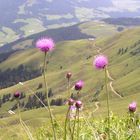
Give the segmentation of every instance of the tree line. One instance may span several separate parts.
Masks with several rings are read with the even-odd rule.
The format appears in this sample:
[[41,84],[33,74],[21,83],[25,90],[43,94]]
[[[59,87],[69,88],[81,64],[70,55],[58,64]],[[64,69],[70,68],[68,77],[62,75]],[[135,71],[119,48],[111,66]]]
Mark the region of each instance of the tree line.
[[0,88],[6,88],[10,86],[12,86],[20,82],[22,82],[32,79],[41,75],[41,71],[39,70],[34,70],[27,67],[23,65],[21,65],[16,68],[12,69],[8,68],[7,70],[3,71],[0,70]]
[[[34,94],[32,95],[27,96],[26,94],[22,92],[19,98],[19,101],[14,103],[16,104],[12,105],[14,106],[9,107],[9,110],[13,110],[13,111],[17,109],[18,105],[18,102],[20,107],[20,108],[25,111],[26,110],[34,109],[37,108],[44,107],[41,103],[37,98],[38,97],[46,106],[48,105],[46,100],[47,94],[42,92],[36,92],[34,96]],[[6,94],[1,97],[0,98],[0,107],[2,107],[5,103],[9,102],[13,102],[15,100],[14,96],[10,93],[8,94]],[[60,98],[56,98],[58,99],[51,99],[50,102],[51,106],[60,106],[64,104],[66,100],[67,99]],[[53,97],[54,93],[53,93],[51,88],[50,87],[48,94],[49,99],[50,98]],[[25,99],[26,97],[26,101]]]

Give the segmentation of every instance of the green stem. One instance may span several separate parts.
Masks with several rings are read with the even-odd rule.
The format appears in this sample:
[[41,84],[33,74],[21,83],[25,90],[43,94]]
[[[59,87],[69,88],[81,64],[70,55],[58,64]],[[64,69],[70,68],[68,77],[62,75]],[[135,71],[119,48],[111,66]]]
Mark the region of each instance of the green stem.
[[54,124],[53,115],[51,111],[50,103],[48,95],[48,89],[46,77],[45,71],[46,73],[46,59],[47,53],[45,53],[44,62],[44,67],[43,76],[44,80],[45,88],[47,95],[47,101],[49,114],[52,126],[53,134],[54,140],[58,140],[56,138],[56,134]]
[[135,113],[134,112],[130,112],[130,117],[132,128],[134,132],[135,136],[134,136],[136,140],[137,138],[137,126],[136,122]]
[[70,110],[70,106],[69,106],[66,116],[65,122],[64,133],[64,140],[68,139],[67,138],[67,125],[69,114]]
[[73,129],[72,134],[72,140],[74,140],[74,135],[76,122],[77,110],[76,111],[76,115],[74,121]]
[[71,98],[70,86],[70,80],[68,78],[68,94]]
[[105,87],[107,98],[107,106],[108,118],[107,117],[108,121],[108,139],[110,140],[110,111],[109,102],[109,98],[108,85],[107,87],[108,82],[107,71],[107,67],[105,67]]
[[19,100],[17,100],[17,104],[18,112],[19,120],[20,124],[26,133],[29,139],[32,140],[33,140],[33,138],[29,130],[25,127],[23,122],[21,118],[20,109],[19,104]]
[[72,140],[72,135],[71,124],[71,120],[69,118],[69,129],[71,138]]
[[19,100],[17,100],[17,103],[18,113],[20,124],[21,122],[21,118],[19,105]]
[[[70,79],[68,79],[68,94],[70,97],[71,98],[70,83]],[[69,122],[69,129],[71,137],[72,140],[72,136],[71,125],[71,121],[70,118],[68,124]],[[69,107],[69,114],[70,112],[70,105]]]
[[78,91],[77,94],[77,100],[81,99],[80,98],[80,91]]
[[136,140],[138,138],[137,131],[137,123],[136,118],[134,113],[134,128],[135,126],[134,130],[135,128],[135,132]]
[[77,140],[79,140],[79,134],[80,124],[79,113],[79,109],[77,109],[78,122],[77,131]]

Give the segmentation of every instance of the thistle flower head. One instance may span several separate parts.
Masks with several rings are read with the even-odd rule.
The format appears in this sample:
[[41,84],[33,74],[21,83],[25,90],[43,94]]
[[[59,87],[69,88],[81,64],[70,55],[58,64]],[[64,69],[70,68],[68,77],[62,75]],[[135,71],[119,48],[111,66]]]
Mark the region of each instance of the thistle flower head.
[[50,38],[44,38],[37,40],[36,45],[37,48],[41,50],[41,51],[46,53],[47,52],[52,51],[54,48],[54,41]]
[[129,104],[129,111],[131,112],[135,112],[137,107],[137,106],[136,102],[133,102]]
[[96,68],[97,69],[104,69],[107,64],[108,66],[108,60],[106,56],[102,55],[98,55],[97,57],[96,55],[95,61],[94,59],[93,64]]
[[70,106],[70,110],[73,112],[77,111],[76,110],[76,107],[74,106]]
[[17,91],[17,92],[14,93],[14,96],[15,98],[19,98],[21,94],[21,93]]
[[70,112],[69,117],[70,119],[74,119],[75,117],[76,111],[76,107],[74,106],[70,106]]
[[71,106],[73,105],[75,101],[71,98],[68,100],[68,105]]
[[73,73],[69,72],[66,74],[66,78],[69,79],[71,78],[72,74]]
[[75,90],[81,90],[83,88],[84,84],[85,83],[81,80],[79,81],[75,84]]
[[80,101],[76,101],[75,105],[77,109],[80,109],[82,106],[82,102]]

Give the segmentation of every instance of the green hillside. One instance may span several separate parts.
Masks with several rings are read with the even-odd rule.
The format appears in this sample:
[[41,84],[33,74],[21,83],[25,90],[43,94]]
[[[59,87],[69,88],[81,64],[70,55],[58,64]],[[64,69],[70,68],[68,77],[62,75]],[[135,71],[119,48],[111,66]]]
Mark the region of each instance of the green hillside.
[[[123,95],[127,95],[132,94],[131,92],[135,93],[139,92],[139,77],[138,79],[139,71],[139,65],[140,67],[139,58],[139,51],[136,55],[132,55],[132,52],[139,50],[139,34],[140,28],[136,28],[124,32],[115,36],[104,41],[97,39],[96,47],[91,41],[87,40],[68,41],[57,43],[55,51],[51,55],[49,59],[50,63],[48,65],[48,71],[47,73],[49,82],[51,87],[55,88],[57,94],[58,89],[64,84],[66,84],[65,73],[70,70],[74,73],[73,79],[71,80],[75,81],[79,79],[78,76],[86,82],[86,86],[83,92],[87,92],[97,88],[101,84],[103,80],[102,75],[98,75],[99,72],[92,68],[92,62],[93,58],[97,53],[97,46],[102,48],[102,52],[108,56],[110,61],[109,70],[113,78],[115,79],[114,84],[118,91],[122,93]],[[0,69],[14,68],[21,64],[29,65],[33,67],[42,67],[43,54],[36,49],[29,49],[31,50],[20,51],[10,57],[0,65]],[[37,84],[41,81],[41,77],[32,80],[35,82],[30,81],[26,82],[30,86],[35,88],[34,85],[39,85]],[[16,86],[1,90],[1,93],[5,93],[10,90]],[[124,50],[118,54],[120,49]],[[125,83],[128,78],[130,82]],[[65,88],[61,88],[64,93]],[[91,58],[87,59],[90,55]],[[122,87],[123,88],[119,88],[119,85]],[[51,80],[54,81],[56,82],[51,82]],[[92,76],[94,78],[89,78]],[[118,84],[121,82],[123,84]],[[127,51],[125,52],[126,47]],[[62,69],[59,68],[62,66]],[[127,90],[128,88],[129,86],[129,90]]]
[[[48,70],[46,74],[49,87],[51,87],[54,92],[54,96],[50,98],[67,98],[66,86],[67,82],[65,78],[65,74],[69,71],[73,72],[72,82],[72,86],[77,80],[81,79],[85,82],[85,86],[82,91],[81,98],[84,103],[84,111],[94,110],[95,108],[94,96],[97,91],[100,91],[97,99],[100,103],[99,108],[94,115],[96,117],[102,117],[106,112],[106,105],[104,89],[104,75],[103,71],[98,71],[93,68],[92,63],[94,56],[98,54],[99,50],[99,46],[101,48],[100,52],[107,55],[109,59],[109,65],[108,69],[110,74],[114,80],[112,84],[115,90],[120,95],[124,97],[122,98],[113,93],[109,85],[110,94],[111,102],[110,100],[111,109],[115,114],[124,115],[127,110],[127,107],[130,102],[134,100],[140,103],[139,93],[140,95],[140,62],[139,64],[140,56],[140,38],[139,40],[140,28],[138,27],[136,28],[127,30],[110,38],[110,37],[103,39],[96,39],[96,41],[84,40],[66,41],[57,43],[55,51],[50,55],[50,61],[48,65]],[[26,50],[17,52],[15,54],[10,56],[8,59],[1,63],[0,68],[2,69],[6,69],[9,67],[13,68],[18,66],[19,64],[23,64],[38,68],[42,66],[43,54],[35,49]],[[47,122],[46,113],[43,109],[32,109],[34,110],[22,112],[22,117],[25,122],[30,126],[32,130],[37,127]],[[3,131],[8,130],[8,134],[12,136],[12,129],[16,130],[20,127],[12,116],[0,120],[0,126],[4,128],[2,130],[0,133],[3,133]],[[32,94],[26,88],[18,84],[14,86],[4,89],[0,91],[1,96],[8,93],[13,93],[18,90],[20,91],[24,91],[27,95]],[[38,84],[42,82],[42,76],[31,80],[24,83],[26,87],[29,87],[36,91],[42,91],[43,89],[37,90]],[[0,109],[0,114],[6,116],[10,116],[7,111],[8,111],[10,106],[12,106],[13,102],[6,102]],[[65,106],[59,107],[54,107],[54,111],[59,119],[63,114],[64,116]],[[72,90],[73,94],[75,92]],[[5,139],[7,138],[5,135]]]
[[98,38],[98,37],[111,36],[115,35],[116,33],[120,32],[119,30],[119,26],[120,28],[121,26],[123,31],[126,27],[127,29],[127,27],[119,25],[108,24],[102,21],[89,21],[91,22],[86,22],[79,25],[79,29],[80,28],[82,32],[87,34],[92,35]]
[[[129,27],[119,25],[115,25],[106,23],[102,21],[88,21],[90,22],[85,22],[77,24],[71,25],[73,26],[64,27],[53,29],[48,29],[35,34],[20,38],[15,41],[11,42],[12,41],[7,42],[7,44],[0,45],[0,53],[7,51],[19,49],[23,49],[32,48],[33,46],[32,41],[33,41],[43,36],[47,36],[51,37],[57,42],[63,41],[66,40],[73,40],[90,38],[97,37],[111,36],[115,34],[120,32]],[[120,26],[122,29],[123,30],[119,30]],[[0,40],[4,40],[3,38]],[[5,39],[7,39],[6,37]]]

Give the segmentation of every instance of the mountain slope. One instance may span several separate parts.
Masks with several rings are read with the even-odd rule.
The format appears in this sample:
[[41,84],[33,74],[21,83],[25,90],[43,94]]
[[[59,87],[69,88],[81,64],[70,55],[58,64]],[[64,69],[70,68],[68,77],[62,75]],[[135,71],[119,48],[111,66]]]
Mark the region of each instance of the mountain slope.
[[[70,70],[73,74],[71,81],[71,88],[77,80],[81,79],[85,81],[84,87],[80,94],[81,98],[84,104],[84,111],[93,111],[95,108],[94,104],[98,99],[99,103],[99,108],[93,115],[96,117],[104,116],[106,112],[106,97],[104,87],[104,72],[95,70],[92,65],[92,61],[95,55],[97,55],[99,52],[107,55],[109,59],[109,63],[108,70],[112,78],[114,79],[112,84],[115,91],[123,97],[121,98],[113,93],[109,85],[110,101],[110,108],[115,114],[124,115],[126,114],[128,104],[133,101],[140,102],[139,93],[140,95],[140,62],[139,64],[140,56],[140,42],[139,37],[140,31],[140,27],[127,30],[123,32],[112,37],[107,38],[103,39],[98,38],[95,42],[87,40],[83,40],[67,41],[58,43],[55,50],[52,55],[50,62],[48,66],[48,70],[46,74],[49,87],[51,87],[53,91],[54,95],[50,99],[50,100],[54,99],[63,98],[63,99],[68,98],[67,89],[67,81],[65,78],[65,74]],[[4,136],[5,140],[9,136],[19,139],[18,134],[16,130],[21,127],[17,123],[15,116],[9,115],[8,110],[16,103],[12,101],[5,102],[0,109],[0,115],[3,117],[7,117],[0,120],[0,125],[2,128],[0,134],[7,130],[7,135]],[[43,108],[38,109],[33,109],[29,111],[23,111],[21,114],[23,119],[34,133],[39,126],[43,126],[46,121],[48,126],[48,114]],[[28,87],[34,91],[42,92],[44,88],[38,89],[37,88],[40,82],[41,84],[43,79],[41,76],[37,78],[26,82],[24,82],[24,86],[19,84],[6,89],[0,90],[1,97],[6,94],[13,93],[18,90],[24,92],[27,98],[23,99],[26,103],[30,94],[32,94]],[[38,61],[40,63],[43,58],[43,54],[33,49],[29,50],[34,52],[33,56],[25,50],[22,53],[28,58],[37,58],[32,60]],[[54,106],[52,110],[58,119],[62,120],[65,115],[66,110],[65,106],[58,107]],[[14,130],[14,137],[11,128]],[[19,61],[24,62],[23,58]],[[22,52],[16,52],[17,55]],[[73,89],[72,93],[76,94]],[[10,60],[15,56],[11,56]],[[60,65],[64,66],[60,69]],[[110,79],[108,82],[110,83]]]
[[124,94],[122,95],[126,96],[130,94],[134,94],[139,93],[140,87],[139,82],[140,84],[140,79],[138,78],[140,73],[140,62],[139,64],[140,56],[140,41],[139,39],[140,27],[132,29],[126,31],[122,33],[117,35],[115,38],[113,37],[110,39],[106,40],[103,44],[101,43],[99,43],[99,45],[103,45],[104,49],[104,51],[108,56],[109,54],[111,69],[110,67],[110,71],[113,77],[116,79],[114,85],[117,89],[118,92]]
[[[97,53],[98,48],[96,47],[101,47],[101,52],[106,54],[109,58],[110,61],[109,66],[109,71],[111,75],[115,80],[113,83],[118,92],[124,96],[128,96],[130,95],[139,93],[139,80],[138,76],[140,71],[139,67],[140,67],[139,59],[140,59],[139,51],[140,45],[139,36],[140,28],[134,28],[121,33],[111,38],[105,40],[99,39],[96,42],[96,46],[92,45],[92,41],[86,40],[69,41],[61,42],[57,44],[56,49],[51,55],[50,59],[50,63],[48,65],[48,74],[47,74],[49,82],[52,88],[55,89],[56,95],[61,91],[61,96],[65,95],[65,86],[61,86],[66,84],[64,79],[66,71],[70,70],[74,73],[74,77],[73,81],[78,80],[79,78],[84,80],[86,84],[85,88],[83,93],[87,93],[87,97],[90,96],[92,97],[96,90],[100,89],[103,83],[103,73],[97,71],[93,69],[91,63],[93,58]],[[22,52],[16,52],[17,54],[6,60],[2,65],[3,69],[6,66],[16,67],[17,64],[14,64],[14,61],[18,58],[15,56],[21,56],[21,59],[19,59],[20,64],[31,65],[34,67],[40,67],[42,63],[43,57],[42,53],[38,52],[35,48],[30,50],[26,50]],[[41,81],[41,77],[32,80],[26,83],[30,86],[35,88]],[[1,91],[1,93],[7,93],[12,88],[14,92],[18,86],[19,89],[19,85],[12,87]],[[103,95],[104,90],[101,90],[101,95]],[[104,99],[104,96],[100,96],[101,99]],[[84,94],[82,95],[86,98]],[[115,96],[113,94],[113,99]],[[26,55],[26,59],[24,59]],[[124,81],[128,81],[127,83]],[[32,55],[30,54],[35,53]]]
[[[119,26],[115,26],[107,24],[103,22],[95,22],[91,21],[93,22],[87,22],[75,25],[69,27],[54,29],[47,30],[30,36],[25,38],[20,39],[14,42],[7,44],[0,48],[0,63],[1,61],[0,70],[2,71],[0,74],[0,78],[6,81],[7,84],[3,83],[0,83],[0,87],[3,88],[16,84],[19,81],[25,81],[36,77],[40,75],[40,59],[38,59],[38,55],[34,49],[28,49],[30,48],[34,48],[35,44],[35,41],[39,38],[43,36],[44,37],[45,36],[53,38],[55,42],[59,45],[58,43],[61,41],[83,39],[93,40],[95,36],[96,37],[99,37],[110,36],[119,32],[118,30]],[[63,67],[61,65],[61,63],[59,67]],[[9,79],[8,81],[9,77],[10,75],[10,81]],[[17,61],[17,63],[14,62]]]
[[5,52],[13,50],[24,49],[32,48],[34,44],[34,42],[38,39],[42,37],[49,37],[53,38],[55,42],[63,41],[67,40],[71,40],[82,39],[93,37],[92,35],[89,35],[85,33],[82,33],[77,24],[72,26],[66,27],[55,29],[49,29],[42,32],[40,32],[36,34],[31,35],[27,37],[19,39],[10,43],[3,45],[0,49],[0,53]]
[[[42,1],[34,0],[29,1],[23,0],[13,0],[15,1],[8,0],[4,0],[0,2],[0,15],[1,19],[0,28],[0,47],[4,44],[32,34],[34,34],[49,28],[53,28],[62,27],[75,24],[81,22],[92,20],[98,20],[110,17],[116,18],[119,17],[132,17],[139,17],[140,12],[139,9],[139,5],[140,3],[136,0],[132,2],[129,0],[125,1],[107,0],[102,1],[92,0],[56,0],[58,1],[52,0],[40,0]],[[126,2],[126,7],[125,5]]]
[[24,38],[17,39],[17,40],[10,43],[8,43],[0,47],[0,53],[7,52],[12,50],[16,50],[23,49],[32,48],[36,39],[40,38],[45,36],[53,38],[55,42],[63,41],[68,40],[74,40],[81,39],[94,38],[107,36],[111,36],[121,31],[118,29],[121,27],[122,28],[121,32],[123,30],[126,28],[125,26],[115,25],[108,24],[102,21],[89,21],[91,22],[86,22],[78,24],[76,24],[72,26],[65,27],[54,29],[48,29],[42,32],[37,33]]

